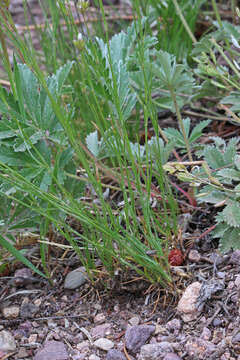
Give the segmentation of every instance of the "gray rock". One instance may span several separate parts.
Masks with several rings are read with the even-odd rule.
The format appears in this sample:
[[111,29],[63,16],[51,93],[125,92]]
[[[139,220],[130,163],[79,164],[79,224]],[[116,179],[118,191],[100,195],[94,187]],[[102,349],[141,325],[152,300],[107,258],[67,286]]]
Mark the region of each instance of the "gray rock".
[[206,327],[204,327],[200,336],[203,340],[208,340],[211,338],[211,334],[212,335],[210,330]]
[[173,319],[166,323],[166,329],[173,333],[174,335],[178,335],[181,328],[181,324],[180,320],[175,318],[176,319]]
[[237,334],[233,336],[232,341],[233,344],[236,344],[240,342],[240,332],[237,333]]
[[68,273],[65,279],[64,284],[64,288],[66,289],[70,289],[72,290],[77,288],[84,284],[88,279],[87,273],[86,272],[85,267],[80,267]]
[[10,332],[3,330],[0,333],[0,350],[4,352],[13,351],[16,349],[16,345],[14,337],[12,336]]
[[166,342],[159,342],[161,343],[143,345],[141,348],[140,355],[140,360],[163,360],[165,356],[169,353],[173,353],[173,348],[171,344],[172,343]]
[[214,318],[213,322],[213,326],[216,327],[220,326],[222,324],[222,320],[220,318],[216,317],[217,318]]
[[199,338],[192,338],[186,343],[185,348],[189,356],[194,359],[204,360],[208,358],[211,355],[217,352],[217,348],[216,345],[209,341]]
[[20,316],[25,319],[33,317],[39,310],[39,308],[35,305],[32,303],[24,303],[21,305],[20,312]]
[[164,360],[181,360],[181,359],[177,354],[173,353],[168,353],[168,355],[167,353],[163,359]]
[[232,254],[229,262],[232,264],[239,265],[240,265],[240,250],[235,250]]
[[114,343],[110,340],[106,338],[101,338],[97,340],[94,343],[95,346],[103,350],[108,351],[114,347]]
[[137,316],[135,316],[131,318],[130,317],[129,322],[131,326],[135,326],[139,325],[140,322],[140,318]]
[[133,326],[128,328],[125,334],[125,340],[126,348],[134,353],[140,350],[141,346],[145,344],[147,340],[148,340],[155,330],[155,326],[149,325],[140,325],[138,326]]
[[126,360],[126,358],[124,354],[120,351],[115,349],[112,349],[108,351],[106,358],[106,360]]
[[33,279],[32,272],[29,268],[22,268],[15,271],[14,276],[13,283],[14,281],[15,286],[22,286],[27,284],[29,279]]
[[90,330],[90,332],[91,336],[95,339],[100,338],[102,338],[111,333],[111,325],[110,323],[106,323],[104,324],[98,325]]
[[57,341],[51,340],[53,341],[49,341],[45,342],[44,347],[35,354],[34,360],[67,360],[69,359],[69,355],[68,354],[64,343]]

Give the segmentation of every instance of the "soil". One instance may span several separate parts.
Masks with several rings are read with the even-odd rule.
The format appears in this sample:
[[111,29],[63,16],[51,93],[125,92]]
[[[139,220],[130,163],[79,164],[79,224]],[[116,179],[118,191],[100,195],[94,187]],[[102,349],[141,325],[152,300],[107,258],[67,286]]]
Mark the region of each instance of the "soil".
[[[6,276],[0,277],[0,332],[6,329],[16,340],[16,349],[9,352],[0,352],[0,359],[63,359],[87,359],[92,360],[107,359],[121,359],[96,346],[94,341],[104,338],[113,342],[113,348],[122,352],[122,359],[140,359],[140,347],[136,352],[125,345],[128,340],[126,331],[130,326],[153,325],[155,330],[146,341],[149,345],[164,342],[173,344],[173,350],[167,358],[159,355],[159,359],[178,359],[193,360],[201,359],[240,360],[240,270],[240,253],[236,251],[221,256],[217,250],[217,243],[213,243],[208,234],[201,236],[213,224],[208,212],[200,216],[200,212],[194,211],[185,231],[184,248],[186,252],[183,265],[171,267],[173,282],[168,288],[162,288],[160,284],[153,286],[135,274],[124,274],[120,272],[108,281],[103,276],[93,284],[90,281],[73,290],[64,289],[64,281],[67,274],[81,265],[77,258],[64,258],[52,251],[49,262],[52,273],[52,284],[25,269],[22,265],[13,263]],[[189,285],[200,282],[201,290],[198,297],[199,311],[193,321],[184,321],[181,313],[177,308],[180,299]],[[42,355],[38,352],[45,346],[46,342],[54,340],[63,344],[67,355]],[[25,24],[21,0],[12,0],[10,9],[16,23],[21,27]],[[32,0],[28,2],[38,23],[43,23],[37,0]],[[36,245],[34,255],[37,259],[39,249]],[[100,263],[99,272],[104,271]],[[191,246],[186,245],[190,240]]]

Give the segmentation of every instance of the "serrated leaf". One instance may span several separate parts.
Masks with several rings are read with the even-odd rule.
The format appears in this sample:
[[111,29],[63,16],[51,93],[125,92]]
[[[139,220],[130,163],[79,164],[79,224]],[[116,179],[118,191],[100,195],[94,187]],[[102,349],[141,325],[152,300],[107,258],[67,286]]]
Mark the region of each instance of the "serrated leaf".
[[206,146],[204,150],[204,157],[208,165],[213,169],[217,169],[222,167],[223,165],[224,167],[224,161],[222,153],[214,146]]
[[221,253],[225,253],[233,249],[234,250],[240,249],[240,229],[231,227],[229,228],[228,228],[220,238],[219,241],[219,249]]
[[177,129],[173,128],[167,128],[163,130],[164,134],[166,135],[169,140],[174,140],[175,142],[175,146],[178,147],[186,147],[183,136],[182,135]]
[[224,180],[220,179],[220,182],[224,181],[228,181],[224,183],[226,183],[231,184],[233,180],[238,181],[240,181],[240,171],[234,170],[236,169],[226,168],[227,169],[222,169],[218,171],[217,172],[217,176],[219,176],[223,178],[223,179]]
[[13,147],[15,152],[23,152],[27,150],[29,150],[43,137],[43,133],[40,131],[33,131],[35,130],[31,128],[27,128],[21,136],[22,137],[18,136],[16,139]]
[[223,155],[224,161],[224,165],[227,166],[225,165],[233,166],[234,160],[236,153],[237,149],[237,145],[239,142],[239,137],[235,137],[235,138],[230,139],[226,148]]
[[25,153],[18,153],[14,152],[14,150],[5,146],[0,146],[0,162],[1,162],[10,166],[25,166],[27,163],[29,167],[29,165],[34,164],[34,159],[33,161],[32,157]]
[[222,215],[224,220],[229,226],[236,227],[240,227],[240,205],[239,203],[235,201],[227,205],[222,212]]
[[201,190],[197,196],[197,199],[201,202],[206,202],[210,203],[215,204],[219,203],[227,199],[228,197],[226,193],[216,190],[211,186],[204,186]]
[[212,234],[211,232],[213,238],[222,238],[222,237],[226,231],[226,230],[230,228],[229,227],[226,223],[223,222],[219,223],[218,223],[215,228],[212,232]]
[[208,126],[211,121],[212,120],[206,120],[202,121],[194,127],[189,138],[190,143],[192,143],[202,136],[202,130],[206,127]]

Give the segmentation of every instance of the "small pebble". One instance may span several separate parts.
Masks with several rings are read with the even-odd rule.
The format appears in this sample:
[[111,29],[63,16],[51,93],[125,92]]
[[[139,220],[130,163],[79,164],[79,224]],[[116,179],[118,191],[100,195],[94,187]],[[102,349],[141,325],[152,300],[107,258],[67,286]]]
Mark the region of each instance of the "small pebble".
[[88,277],[86,271],[84,267],[80,267],[68,273],[65,279],[64,284],[64,288],[66,289],[70,289],[72,290],[77,288],[84,284],[88,279]]
[[239,288],[240,288],[240,275],[237,275],[235,281],[234,282],[236,287]]
[[211,334],[212,335],[210,330],[206,327],[204,327],[201,334],[201,338],[205,340],[209,340],[211,338]]
[[196,250],[190,250],[189,254],[188,255],[188,259],[192,262],[196,262],[196,263],[200,262],[201,258],[201,257],[200,253]]
[[97,314],[94,318],[94,323],[103,323],[104,322],[106,318],[104,314],[102,313]]
[[129,319],[129,323],[133,326],[139,325],[140,321],[139,317],[137,316],[135,316]]
[[100,357],[96,356],[98,355],[93,354],[89,356],[89,360],[101,360]]
[[213,326],[215,326],[216,327],[221,325],[222,323],[221,319],[220,319],[216,317],[217,318],[214,318],[213,322]]
[[173,353],[169,353],[165,355],[163,359],[164,360],[181,360],[181,359],[177,354]]
[[108,351],[106,358],[106,360],[126,360],[126,358],[124,354],[120,351],[115,349],[112,349]]
[[236,344],[240,342],[240,332],[238,333],[234,336],[233,335],[232,342],[234,344]]
[[101,338],[97,340],[94,343],[95,346],[103,350],[108,351],[114,347],[114,343],[110,340],[105,338]]
[[20,310],[19,306],[15,305],[7,307],[6,307],[2,309],[2,312],[5,319],[14,319],[18,317],[20,312]]
[[240,250],[235,250],[232,254],[229,262],[232,264],[236,265],[240,265]]

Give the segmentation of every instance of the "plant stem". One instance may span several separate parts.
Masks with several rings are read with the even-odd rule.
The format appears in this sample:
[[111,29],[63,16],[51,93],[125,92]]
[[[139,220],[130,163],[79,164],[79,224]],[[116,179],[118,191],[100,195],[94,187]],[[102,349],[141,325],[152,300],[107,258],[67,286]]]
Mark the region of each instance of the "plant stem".
[[177,13],[179,16],[183,24],[183,27],[184,25],[186,31],[190,37],[192,39],[193,43],[197,43],[197,41],[195,37],[187,23],[179,6],[176,0],[173,0],[174,5],[176,9]]
[[175,94],[174,90],[170,90],[172,99],[173,99],[174,104],[178,121],[180,129],[183,135],[187,150],[189,160],[192,161],[193,161],[192,154],[191,155],[190,145],[187,136],[184,126],[182,118],[177,102],[176,98],[176,94]]

